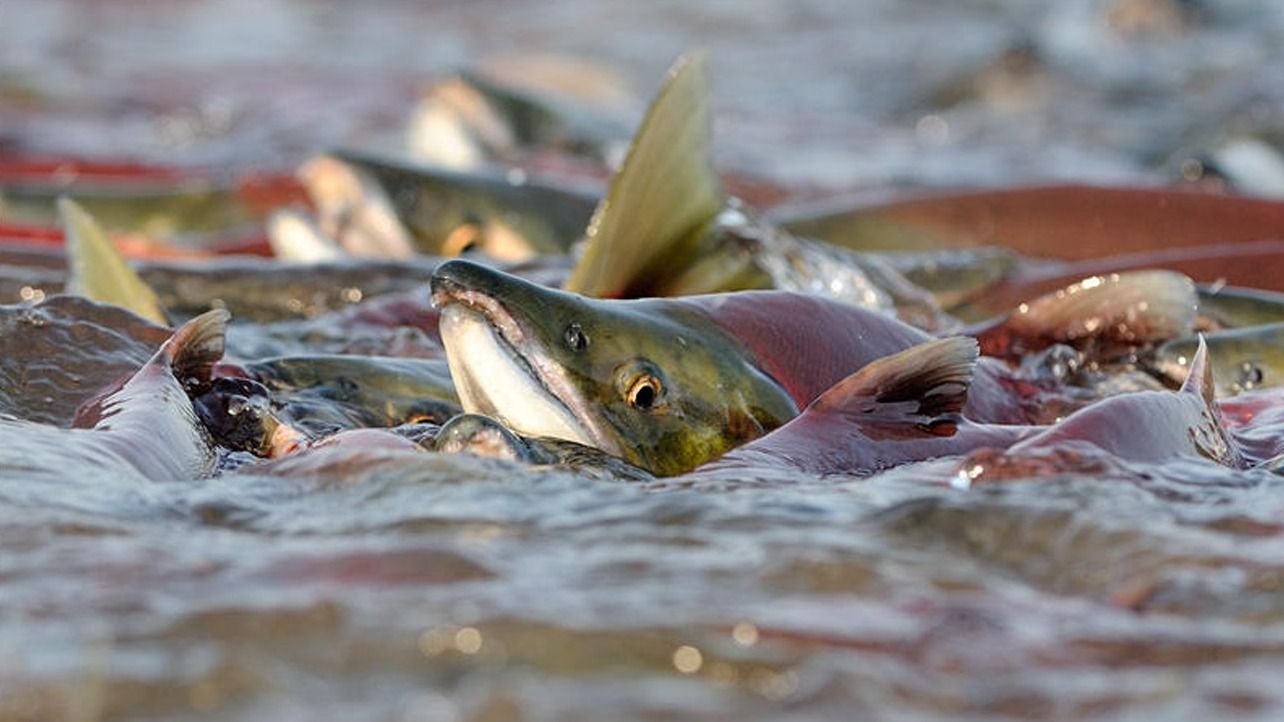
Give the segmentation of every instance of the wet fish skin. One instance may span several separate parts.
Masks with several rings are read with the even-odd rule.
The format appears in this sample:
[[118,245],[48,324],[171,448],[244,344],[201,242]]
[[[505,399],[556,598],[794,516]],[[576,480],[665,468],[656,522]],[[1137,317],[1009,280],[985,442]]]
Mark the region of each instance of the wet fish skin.
[[1162,464],[1181,458],[1200,458],[1234,469],[1246,468],[1244,455],[1225,425],[1215,399],[1212,363],[1207,345],[1199,343],[1184,382],[1178,391],[1141,391],[1103,399],[1070,415],[1065,420],[1011,446],[1004,454],[985,453],[963,462],[961,478],[966,484],[1069,471],[1086,471],[1103,468],[1115,463]]
[[268,389],[258,382],[247,378],[225,376],[213,379],[206,389],[192,399],[193,406],[202,424],[218,445],[233,451],[246,451],[258,456],[269,456],[272,436],[281,424],[273,411]]
[[[1212,374],[1218,394],[1232,396],[1247,391],[1284,385],[1284,322],[1210,333],[1202,336],[1210,350]],[[1160,346],[1144,362],[1148,368],[1171,384],[1179,383],[1187,374],[1200,343],[1200,337],[1187,337],[1174,340]]]
[[[442,315],[441,335],[464,410],[491,416],[522,435],[559,437],[614,453],[654,474],[671,475],[688,470],[784,423],[834,384],[871,361],[933,339],[930,335],[885,315],[815,296],[778,291],[756,291],[688,297],[622,300],[594,299],[542,286],[467,261],[457,260],[443,264],[433,278],[434,301]],[[992,359],[981,360],[966,413],[981,421],[1019,423],[1026,417],[1012,393],[1001,385],[1002,364]],[[630,405],[630,393],[654,381],[655,389],[643,393],[653,410]]]
[[860,201],[830,204],[830,209],[813,209],[779,221],[789,231],[858,250],[877,251],[933,250],[1001,245],[1029,258],[1058,258],[1070,261],[1089,261],[1115,255],[1279,239],[1284,230],[1284,202],[1177,190],[1099,187],[1082,185],[1057,185],[932,194],[874,203]]
[[341,428],[360,426],[392,427],[407,423],[425,421],[441,423],[461,412],[446,363],[438,360],[350,355],[316,354],[261,359],[244,365],[245,373],[266,387],[283,420],[310,429],[314,423],[342,423]]
[[654,478],[651,474],[617,457],[593,447],[566,440],[548,437],[522,438],[492,418],[475,414],[460,414],[441,426],[431,447],[439,453],[468,453],[536,465],[546,465],[569,469],[591,477],[616,481],[649,481]]
[[711,322],[699,306],[676,300],[600,301],[548,288],[458,259],[442,265],[432,279],[433,297],[442,315],[441,331],[455,385],[465,411],[491,416],[522,436],[553,436],[599,448],[658,474],[681,473],[793,417],[798,407],[783,388],[754,365],[742,346]]
[[449,163],[456,167],[476,167],[494,159],[512,163],[534,149],[559,151],[592,158],[601,163],[609,163],[621,153],[629,135],[628,128],[605,113],[596,113],[584,103],[576,103],[560,94],[544,93],[515,86],[476,72],[460,72],[457,76],[443,81],[433,88],[417,109],[410,137],[413,152],[425,159]]
[[242,320],[256,322],[308,318],[323,312],[344,308],[362,300],[389,293],[422,288],[438,263],[437,259],[427,258],[402,261],[346,259],[338,262],[303,265],[285,264],[269,259],[242,257],[227,257],[199,264],[162,262],[139,264],[139,275],[156,292],[166,310],[180,317],[192,316],[214,307],[226,308]]
[[940,251],[875,253],[871,255],[888,263],[913,285],[932,294],[939,306],[946,312],[983,294],[990,288],[1017,271],[1022,261],[1017,255],[1003,247],[978,247],[980,248]]
[[57,295],[34,305],[0,306],[0,411],[27,420],[64,427],[72,425],[78,409],[95,390],[118,384],[138,369],[172,333],[171,329],[152,323],[116,306],[96,303],[82,297]]
[[[441,311],[441,335],[464,410],[492,416],[521,435],[563,438],[614,453],[653,473],[668,475],[684,472],[780,425],[852,373],[874,361],[932,340],[934,336],[883,314],[814,295],[779,291],[758,291],[633,300],[595,299],[537,285],[466,260],[443,263],[432,279],[434,302]],[[1136,344],[1180,334],[1191,327],[1195,302],[1194,287],[1181,275],[1159,271],[1088,280],[1079,287],[1034,301],[1024,311],[985,330],[999,338],[1092,342],[1096,334]],[[1028,424],[1038,402],[1035,386],[1015,377],[1005,362],[993,357],[978,360],[964,414],[976,422]],[[637,380],[655,379],[663,413],[643,413],[628,407],[627,390]],[[1090,310],[1099,323],[1089,329],[1077,311]],[[666,437],[691,433],[697,437],[682,444]]]
[[0,188],[0,218],[43,226],[58,226],[57,200],[69,196],[108,229],[132,232],[158,239],[180,235],[223,233],[248,229],[261,220],[260,215],[243,201],[239,189],[203,181],[187,181],[180,183],[112,185],[68,187],[60,184],[10,183]]
[[[103,398],[95,409],[78,417],[76,428],[62,429],[24,421],[0,420],[0,436],[7,436],[0,464],[16,475],[60,475],[82,464],[134,474],[149,481],[170,481],[199,478],[214,472],[215,456],[211,438],[198,418],[187,393],[209,382],[212,366],[222,356],[224,335],[229,315],[224,311],[211,311],[181,326],[140,369],[118,389]],[[56,450],[66,459],[66,466],[43,468],[22,461],[23,454],[41,458],[37,451]]]
[[695,470],[695,477],[755,475],[775,468],[822,476],[864,477],[907,463],[960,455],[981,448],[1005,448],[1038,432],[1035,426],[978,424],[961,415],[980,350],[974,338],[952,337],[917,345],[899,353],[871,362],[818,397],[801,414],[781,427]]
[[1190,279],[1181,274],[1161,269],[1092,276],[1020,304],[1008,314],[968,328],[966,332],[979,338],[984,354],[1016,359],[1055,343],[1063,343],[1092,351],[1097,356],[1126,355],[1193,332],[1197,316],[1198,296]]
[[[599,197],[594,193],[489,171],[464,172],[394,161],[348,151],[336,152],[312,161],[313,169],[303,174],[321,213],[323,228],[331,218],[383,203],[396,215],[380,223],[400,225],[415,252],[450,257],[472,249],[506,262],[521,262],[540,255],[565,254],[583,233]],[[309,180],[309,176],[323,173],[333,176],[347,174],[355,179],[340,186],[349,189],[342,194],[326,195],[318,191],[323,179]],[[333,235],[341,236],[342,221],[333,222],[340,230]],[[363,197],[351,197],[359,189]]]
[[1200,287],[1199,292],[1199,312],[1202,328],[1213,331],[1280,323],[1284,323],[1284,293],[1248,288],[1218,285]]

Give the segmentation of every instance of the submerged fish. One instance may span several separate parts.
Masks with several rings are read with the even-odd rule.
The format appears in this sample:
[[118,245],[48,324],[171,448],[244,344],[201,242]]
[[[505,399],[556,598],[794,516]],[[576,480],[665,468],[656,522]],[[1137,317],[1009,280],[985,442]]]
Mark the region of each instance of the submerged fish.
[[350,355],[308,355],[262,359],[243,365],[244,371],[252,378],[265,386],[280,418],[296,427],[319,435],[346,428],[367,427],[391,427],[407,423],[426,421],[441,423],[461,412],[445,361],[421,359]]
[[608,480],[649,481],[655,477],[618,457],[593,447],[562,439],[547,437],[523,438],[490,417],[474,414],[462,414],[443,424],[434,437],[430,448],[439,453],[469,453],[481,456],[511,460],[533,465],[546,465],[572,469],[578,473]]
[[521,262],[543,254],[562,255],[580,238],[597,202],[597,193],[543,183],[526,177],[523,172],[461,171],[391,161],[349,152],[318,156],[301,167],[298,173],[319,211],[319,229],[353,255],[402,258],[418,253],[451,257],[466,251],[480,251],[500,261]]
[[1280,323],[1284,323],[1284,293],[1217,284],[1199,289],[1199,312],[1202,327],[1209,330],[1221,330]]
[[[222,356],[224,335],[229,315],[224,311],[211,311],[181,326],[140,369],[116,389],[82,408],[70,430],[35,423],[5,419],[0,420],[0,435],[4,440],[0,465],[8,470],[5,476],[66,474],[68,469],[87,467],[115,470],[157,482],[197,478],[214,472],[215,455],[210,437],[198,419],[187,393],[209,383],[212,367]],[[49,469],[26,459],[47,459],[47,452],[55,452],[65,464]]]
[[1117,255],[1144,253],[1157,250],[1231,245],[1284,238],[1284,202],[1179,190],[1064,185],[934,194],[877,204],[859,203],[810,212],[781,222],[792,232],[863,251],[924,251],[1001,245],[1029,258],[1054,258],[1069,261],[1091,261]]
[[982,247],[973,249],[959,249],[939,251],[869,254],[875,258],[882,259],[903,275],[906,280],[931,294],[939,306],[947,312],[976,298],[1018,271],[1024,261],[1007,249],[1000,247]]
[[138,267],[139,276],[156,292],[164,309],[179,317],[195,315],[211,308],[225,308],[241,319],[258,322],[311,318],[328,311],[343,309],[374,297],[422,288],[439,261],[433,258],[418,258],[402,261],[354,259],[312,264],[286,264],[269,259],[246,257],[227,257],[200,263],[145,263]]
[[[180,181],[156,181],[109,184],[94,182],[67,185],[63,183],[8,183],[0,187],[0,219],[46,226],[56,226],[58,221],[57,200],[69,196],[110,230],[137,233],[153,239],[170,239],[177,236],[237,233],[260,224],[267,214],[264,206],[291,201],[297,197],[297,185],[291,182],[285,188],[283,179],[264,179],[264,189],[255,189],[252,183],[228,183],[189,179]],[[257,198],[261,190],[274,198]]]
[[1265,325],[1217,332],[1198,337],[1190,337],[1173,340],[1158,347],[1146,361],[1147,366],[1170,383],[1179,383],[1189,372],[1201,343],[1206,343],[1212,351],[1211,372],[1218,394],[1230,396],[1254,389],[1284,385],[1284,322]]
[[1144,391],[1106,398],[1011,446],[1005,453],[979,453],[963,462],[958,480],[966,484],[1072,471],[1089,472],[1120,463],[1162,464],[1183,458],[1200,458],[1231,468],[1244,468],[1245,462],[1240,449],[1224,425],[1216,402],[1208,347],[1201,343],[1193,355],[1188,375],[1179,391]]

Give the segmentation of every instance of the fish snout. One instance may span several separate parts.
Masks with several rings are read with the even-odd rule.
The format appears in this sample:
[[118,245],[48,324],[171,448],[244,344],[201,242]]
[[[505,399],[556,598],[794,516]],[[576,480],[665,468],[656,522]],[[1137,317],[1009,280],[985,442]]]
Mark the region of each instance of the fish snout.
[[540,285],[528,280],[473,261],[454,259],[440,264],[431,277],[430,286],[433,305],[438,308],[457,302],[485,308],[497,305],[514,305],[519,307],[530,302],[543,302],[558,294],[555,290]]
[[439,308],[463,296],[479,292],[490,294],[502,284],[503,274],[478,263],[464,260],[450,260],[438,266],[430,280],[430,286],[433,305]]

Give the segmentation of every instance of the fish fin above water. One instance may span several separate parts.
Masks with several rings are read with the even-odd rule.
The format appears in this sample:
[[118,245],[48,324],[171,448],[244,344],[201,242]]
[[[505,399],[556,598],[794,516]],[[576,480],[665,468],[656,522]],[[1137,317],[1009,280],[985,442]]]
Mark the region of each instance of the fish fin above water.
[[855,415],[875,421],[908,421],[931,426],[941,422],[954,422],[965,405],[979,351],[977,341],[968,337],[950,337],[917,345],[899,353],[876,360],[837,384],[818,398],[807,411],[830,412]]
[[167,365],[175,378],[185,385],[192,383],[204,384],[209,382],[214,365],[224,356],[226,328],[231,316],[227,310],[215,309],[202,314],[184,324],[160,348],[149,363]]
[[596,297],[617,297],[632,295],[629,288],[650,275],[656,264],[676,262],[689,255],[701,232],[725,206],[726,194],[711,162],[712,127],[707,59],[702,51],[681,57],[670,71],[666,84],[654,100],[633,141],[619,173],[612,180],[607,196],[598,206],[586,232],[587,240],[583,253],[565,286],[567,290]]
[[1213,366],[1209,358],[1209,353],[1207,344],[1203,334],[1198,334],[1198,347],[1189,365],[1189,370],[1181,388],[1181,392],[1198,394],[1210,407],[1215,403],[1215,384],[1213,374]]
[[1183,274],[1160,270],[1154,270],[1094,276],[1019,306],[1004,325],[1013,335],[1059,342],[1072,342],[1093,338],[1102,338],[1133,344],[1152,343],[1188,335],[1193,332],[1198,296],[1193,282]]
[[127,263],[98,223],[86,210],[73,200],[65,197],[58,200],[58,209],[65,234],[69,273],[66,289],[68,293],[79,295],[94,301],[120,306],[148,320],[168,326],[168,321],[156,294]]

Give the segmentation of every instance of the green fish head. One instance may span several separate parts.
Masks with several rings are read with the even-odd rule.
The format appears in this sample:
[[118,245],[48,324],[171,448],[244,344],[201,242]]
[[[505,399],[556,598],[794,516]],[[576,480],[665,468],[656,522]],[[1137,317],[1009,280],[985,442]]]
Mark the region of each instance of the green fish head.
[[784,423],[798,413],[793,401],[775,381],[758,369],[740,344],[715,327],[696,307],[678,300],[654,299],[623,301],[593,299],[549,288],[467,261],[450,261],[439,267],[432,279],[433,300],[441,312],[440,330],[454,381],[465,411],[493,417],[522,436],[562,438],[609,452],[658,475],[670,475],[685,472]]

